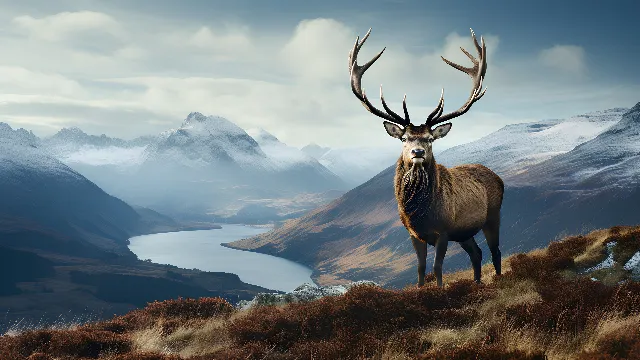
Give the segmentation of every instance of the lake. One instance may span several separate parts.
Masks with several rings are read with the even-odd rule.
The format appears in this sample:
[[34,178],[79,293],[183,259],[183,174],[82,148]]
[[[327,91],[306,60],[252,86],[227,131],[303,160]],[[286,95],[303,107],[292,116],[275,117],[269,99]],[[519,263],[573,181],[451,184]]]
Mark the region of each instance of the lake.
[[222,229],[174,232],[143,235],[130,238],[129,249],[142,260],[149,259],[155,263],[173,265],[182,268],[191,269],[196,268],[204,271],[233,273],[238,275],[243,282],[275,290],[290,291],[304,283],[314,284],[310,277],[312,270],[307,267],[289,260],[269,255],[227,248],[219,244],[226,243],[260,234],[272,229],[239,225],[221,224]]

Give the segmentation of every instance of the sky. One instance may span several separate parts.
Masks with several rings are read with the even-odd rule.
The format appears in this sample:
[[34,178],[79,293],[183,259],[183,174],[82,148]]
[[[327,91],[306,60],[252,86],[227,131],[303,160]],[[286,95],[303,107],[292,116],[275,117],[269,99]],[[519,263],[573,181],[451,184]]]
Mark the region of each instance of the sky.
[[373,29],[358,58],[361,65],[386,46],[385,53],[363,76],[363,86],[375,106],[381,107],[377,92],[383,83],[385,98],[395,112],[402,112],[401,101],[405,93],[413,124],[421,124],[435,106],[444,87],[446,113],[455,110],[465,102],[471,90],[471,78],[442,62],[440,55],[467,66],[471,63],[458,47],[463,46],[474,54],[469,28],[485,38],[487,49],[486,95],[464,115],[453,120],[452,130],[435,144],[436,149],[472,141],[512,123],[564,117],[616,107],[631,107],[640,101],[640,74],[636,64],[640,51],[635,20],[640,9],[639,1],[566,1],[470,1],[378,0],[363,1],[329,0],[317,1],[215,0],[56,0],[0,1],[0,121],[32,131],[39,136],[49,136],[64,127],[79,127],[88,133],[129,139],[178,127],[191,111],[224,117],[245,129],[263,128],[287,144],[300,147],[310,143],[333,147],[368,146],[400,146],[399,141],[386,135],[381,119],[367,112],[351,92],[347,58],[357,36]]

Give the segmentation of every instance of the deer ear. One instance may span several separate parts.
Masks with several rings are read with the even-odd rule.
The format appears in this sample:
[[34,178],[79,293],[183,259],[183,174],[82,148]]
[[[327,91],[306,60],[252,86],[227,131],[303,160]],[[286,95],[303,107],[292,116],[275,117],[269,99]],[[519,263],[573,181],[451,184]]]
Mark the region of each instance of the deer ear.
[[451,123],[447,123],[437,127],[431,131],[434,138],[435,139],[441,138],[447,135],[451,128],[452,124]]
[[405,131],[406,130],[402,128],[398,125],[387,121],[384,121],[383,123],[386,130],[389,135],[395,138],[401,139],[400,138],[404,135]]

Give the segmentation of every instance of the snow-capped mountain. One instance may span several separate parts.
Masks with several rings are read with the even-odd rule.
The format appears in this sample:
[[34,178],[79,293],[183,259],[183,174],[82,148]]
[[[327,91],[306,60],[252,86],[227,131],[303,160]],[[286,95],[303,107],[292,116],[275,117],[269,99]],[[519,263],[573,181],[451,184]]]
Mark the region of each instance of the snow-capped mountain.
[[[325,193],[331,190],[346,190],[347,186],[341,179],[315,160],[297,149],[287,146],[266,131],[253,131],[254,138],[232,122],[224,118],[194,112],[189,114],[178,128],[166,130],[157,135],[141,137],[133,140],[123,140],[102,135],[98,136],[88,135],[78,128],[64,129],[55,135],[40,141],[41,146],[57,158],[99,185],[107,191],[134,204],[145,206],[179,217],[184,214],[215,214],[219,216],[229,216],[258,201],[265,212],[272,213],[299,211],[303,208],[309,209],[311,205],[292,200],[306,193]],[[274,210],[268,206],[277,206],[280,210]]]
[[524,185],[533,183],[556,187],[570,187],[595,190],[616,187],[623,188],[640,184],[640,102],[622,115],[620,121],[589,141],[584,142],[570,151],[533,166],[521,175],[514,177],[513,182]]
[[[163,165],[179,163],[181,167],[193,168],[199,171],[215,170],[217,181],[224,178],[232,179],[240,184],[266,186],[270,184],[283,188],[314,191],[322,191],[345,187],[340,179],[322,166],[317,161],[298,150],[282,143],[274,136],[264,130],[251,130],[257,139],[230,121],[221,117],[207,116],[194,112],[187,117],[180,128],[165,133],[163,139],[145,149],[145,165],[159,163]],[[297,177],[290,177],[295,173]]]
[[197,112],[191,112],[179,128],[164,132],[161,139],[146,149],[146,162],[178,162],[191,167],[218,165],[233,165],[243,167],[247,166],[260,167],[269,160],[256,141],[242,129],[228,120],[221,117],[207,116]]
[[542,120],[538,122],[507,125],[499,130],[473,142],[456,146],[445,150],[436,156],[436,160],[446,166],[453,166],[466,163],[480,163],[490,168],[501,176],[509,176],[517,174],[531,166],[571,150],[581,144],[594,138],[618,122],[628,109],[622,108],[615,108],[607,110],[594,112],[565,119]]
[[[8,124],[0,123],[0,213],[0,232],[39,231],[47,231],[55,233],[64,240],[59,244],[38,244],[53,249],[92,253],[96,253],[99,249],[116,252],[126,252],[126,239],[136,230],[140,216],[137,212],[124,202],[109,195],[83,176],[52,156],[45,150],[36,146],[37,138],[31,133],[23,129],[13,130]],[[0,236],[0,244],[8,239]],[[101,234],[90,236],[86,234]],[[34,242],[29,246],[36,246]],[[71,243],[75,244],[68,249]]]
[[0,122],[0,143],[10,144],[14,145],[15,144],[32,147],[37,147],[39,143],[39,139],[32,131],[28,131],[22,128],[14,130],[7,124],[3,122]]
[[148,145],[155,141],[156,137],[140,137],[129,141],[117,138],[108,137],[104,134],[99,136],[87,134],[77,127],[71,128],[64,128],[54,135],[50,137],[43,138],[40,142],[40,146],[60,160],[67,164],[72,164],[94,166],[113,165],[121,167],[128,167],[140,164],[144,159],[144,151]]

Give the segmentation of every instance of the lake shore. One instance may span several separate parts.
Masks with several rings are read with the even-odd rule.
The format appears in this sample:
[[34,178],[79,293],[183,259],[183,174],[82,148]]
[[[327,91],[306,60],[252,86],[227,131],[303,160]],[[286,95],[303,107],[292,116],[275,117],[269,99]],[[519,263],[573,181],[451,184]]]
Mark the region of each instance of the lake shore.
[[269,231],[272,226],[261,226],[238,224],[219,224],[221,228],[193,231],[176,231],[136,236],[130,239],[129,249],[141,259],[148,259],[155,264],[168,264],[184,269],[196,269],[207,272],[224,272],[238,275],[241,281],[249,284],[282,291],[289,291],[306,282],[316,284],[311,278],[312,269],[290,260],[270,255],[234,249],[224,245],[237,240],[247,238]]

